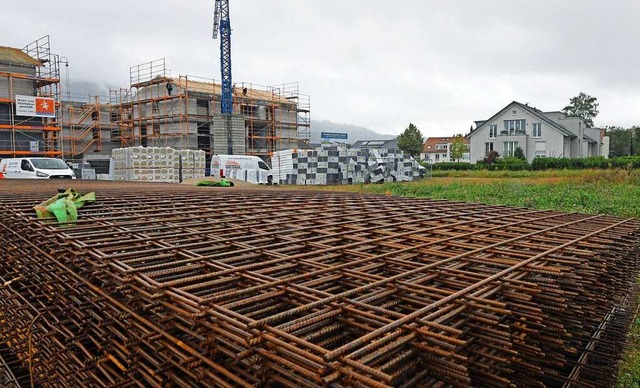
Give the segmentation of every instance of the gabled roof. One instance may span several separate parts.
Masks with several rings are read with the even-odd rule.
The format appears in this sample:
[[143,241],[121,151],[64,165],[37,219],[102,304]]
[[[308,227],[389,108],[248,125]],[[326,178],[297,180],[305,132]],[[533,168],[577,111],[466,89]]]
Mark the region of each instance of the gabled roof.
[[523,109],[529,113],[537,117],[542,121],[556,129],[563,134],[570,137],[576,137],[576,135],[567,129],[567,128],[546,116],[543,112],[526,104],[523,104],[516,101],[513,101],[507,105],[490,118],[477,127],[470,133],[466,137],[467,139],[474,135],[478,130],[494,120],[501,115],[501,113],[514,104]]
[[35,66],[40,66],[43,64],[19,49],[4,46],[0,46],[0,62],[6,63]]
[[[456,136],[451,136],[449,137],[431,137],[427,138],[427,139],[423,145],[423,152],[428,153],[442,153],[443,150],[436,149],[436,144],[449,144],[453,142]],[[463,137],[464,144],[470,144],[470,141],[466,138]]]

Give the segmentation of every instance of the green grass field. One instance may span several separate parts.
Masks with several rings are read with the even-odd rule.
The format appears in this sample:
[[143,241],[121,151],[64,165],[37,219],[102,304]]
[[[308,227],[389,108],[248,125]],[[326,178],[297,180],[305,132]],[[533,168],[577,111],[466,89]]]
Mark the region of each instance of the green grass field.
[[[434,171],[432,178],[415,182],[393,183],[326,187],[322,190],[331,190],[373,193],[410,197],[425,197],[458,201],[474,202],[540,209],[640,218],[640,171],[619,169],[617,170],[573,170],[551,171]],[[631,329],[630,342],[618,375],[617,387],[640,387],[640,317],[636,317]]]
[[423,197],[533,208],[564,211],[640,218],[640,171],[622,170],[594,170],[532,171],[466,171],[434,172],[434,178],[414,182],[392,183],[326,187],[325,189],[388,194],[409,197]]

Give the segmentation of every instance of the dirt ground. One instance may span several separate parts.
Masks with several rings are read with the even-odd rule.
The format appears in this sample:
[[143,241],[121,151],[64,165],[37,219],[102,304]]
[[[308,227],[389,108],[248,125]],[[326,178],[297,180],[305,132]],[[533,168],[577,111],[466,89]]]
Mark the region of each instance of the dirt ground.
[[190,182],[188,181],[182,184],[164,183],[140,182],[106,181],[76,180],[31,180],[9,179],[2,179],[0,182],[0,195],[5,194],[42,194],[47,198],[56,194],[59,189],[63,189],[74,188],[82,193],[93,191],[97,192],[102,191],[116,192],[121,191],[125,193],[129,191],[186,191],[201,190],[206,191],[219,190],[223,191],[236,190],[264,190],[265,186],[253,185],[245,182],[233,183],[236,185],[232,187],[201,187],[195,186],[195,183],[204,179],[197,179]]
[[[216,182],[220,180],[219,178],[207,177],[202,178],[191,178],[187,179],[182,182],[183,185],[188,185],[195,186],[198,182],[203,181],[212,181]],[[235,179],[227,179],[235,184],[233,187],[244,188],[260,188],[265,186],[263,186]]]

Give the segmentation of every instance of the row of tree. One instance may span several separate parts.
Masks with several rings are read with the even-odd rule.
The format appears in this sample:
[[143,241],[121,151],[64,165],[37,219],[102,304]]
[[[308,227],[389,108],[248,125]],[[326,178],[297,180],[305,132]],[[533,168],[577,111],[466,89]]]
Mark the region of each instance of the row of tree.
[[[631,155],[640,155],[640,126],[636,126],[626,129],[619,127],[606,127],[607,134],[610,138],[610,151],[609,156],[613,157]],[[578,96],[570,98],[570,103],[561,111],[568,117],[577,117],[582,119],[589,128],[593,127],[593,121],[597,116],[599,112],[599,104],[596,97],[591,96],[581,91]],[[418,157],[422,150],[425,139],[416,125],[410,123],[403,133],[397,137],[398,143],[398,148],[410,154],[414,157]],[[464,142],[462,134],[458,134],[454,138],[452,142],[450,151],[451,159],[458,161],[462,158],[464,153],[468,151],[468,147]]]
[[630,128],[614,127],[606,127],[606,134],[610,137],[609,156],[612,157],[627,156],[640,155],[640,126],[635,126]]

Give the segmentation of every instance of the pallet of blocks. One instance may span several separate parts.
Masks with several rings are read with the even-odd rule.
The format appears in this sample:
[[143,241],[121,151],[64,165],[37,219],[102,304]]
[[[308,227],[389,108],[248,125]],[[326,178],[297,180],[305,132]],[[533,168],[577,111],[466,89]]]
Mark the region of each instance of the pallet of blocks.
[[274,152],[272,156],[272,168],[274,172],[274,179],[281,184],[314,185],[391,182],[398,181],[411,181],[419,176],[419,165],[415,159],[399,150],[391,149],[350,148],[345,145],[324,145],[315,149],[293,149]]
[[120,181],[137,181],[154,182],[179,183],[179,153],[174,149],[167,147],[126,147],[112,150],[112,156],[114,167],[113,180]]
[[203,178],[205,175],[206,155],[205,151],[199,150],[179,150],[180,162],[181,174],[182,180],[193,178]]

